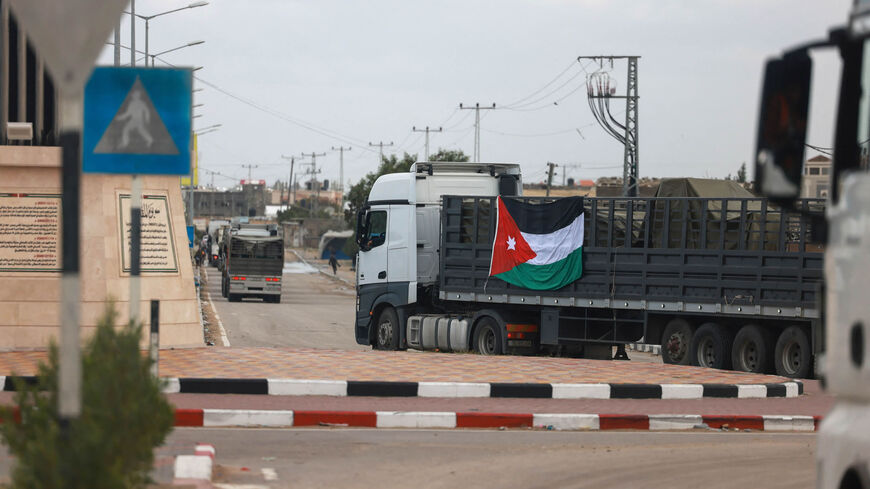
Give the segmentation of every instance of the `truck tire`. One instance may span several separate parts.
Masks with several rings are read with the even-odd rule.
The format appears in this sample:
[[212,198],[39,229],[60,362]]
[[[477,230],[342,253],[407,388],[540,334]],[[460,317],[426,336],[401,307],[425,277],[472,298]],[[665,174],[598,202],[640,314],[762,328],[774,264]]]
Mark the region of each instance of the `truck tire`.
[[729,369],[731,366],[731,356],[732,338],[728,330],[715,323],[705,323],[698,328],[694,333],[690,347],[690,360],[692,365],[710,368],[723,369]]
[[774,361],[776,373],[781,376],[793,378],[809,378],[813,361],[813,357],[808,334],[804,328],[799,326],[791,326],[782,331],[777,340],[774,350]]
[[475,331],[474,338],[474,348],[480,355],[501,355],[503,352],[502,337],[501,339],[500,329],[495,321],[490,318],[486,317],[481,319]]
[[378,317],[375,330],[374,347],[379,350],[398,350],[399,340],[399,321],[395,309],[388,306],[381,311]]
[[742,327],[735,337],[732,347],[732,366],[734,370],[755,373],[769,373],[772,369],[772,344],[771,337],[768,331],[754,324],[749,324]]
[[226,278],[222,275],[221,282],[221,293],[222,297],[226,298],[228,294],[227,287],[227,283]]
[[667,323],[664,329],[661,340],[661,351],[663,362],[667,364],[688,365],[690,362],[690,346],[694,332],[694,328],[686,321],[682,319],[673,319]]

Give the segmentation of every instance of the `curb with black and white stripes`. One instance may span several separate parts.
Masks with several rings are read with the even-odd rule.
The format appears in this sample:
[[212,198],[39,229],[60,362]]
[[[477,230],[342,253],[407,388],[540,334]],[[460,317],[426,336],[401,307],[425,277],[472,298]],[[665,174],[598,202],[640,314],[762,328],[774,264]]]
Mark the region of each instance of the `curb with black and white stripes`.
[[811,432],[816,430],[822,418],[817,416],[755,415],[622,414],[590,414],[556,413],[535,414],[517,413],[445,412],[347,411],[264,410],[200,409],[177,409],[176,414],[176,426],[195,427],[260,427],[283,428],[320,426],[329,427],[407,428],[428,429],[491,428],[531,428],[549,430],[601,431],[606,430],[682,430],[703,429],[796,432]]
[[621,383],[599,384],[501,383],[414,382],[306,380],[286,379],[255,379],[173,378],[168,380],[165,393],[241,394],[295,396],[359,396],[382,397],[492,398],[610,399],[676,399],[797,397],[803,393],[803,384],[797,381],[765,384],[635,384]]
[[[803,393],[803,384],[798,381],[762,384],[654,384],[608,383],[590,384],[418,382],[357,381],[275,379],[200,378],[167,378],[164,393],[227,394],[300,396],[432,397],[443,398],[542,398],[565,399],[669,399],[797,397]],[[5,391],[15,391],[13,378],[0,376]],[[33,377],[24,377],[24,381],[33,381]]]

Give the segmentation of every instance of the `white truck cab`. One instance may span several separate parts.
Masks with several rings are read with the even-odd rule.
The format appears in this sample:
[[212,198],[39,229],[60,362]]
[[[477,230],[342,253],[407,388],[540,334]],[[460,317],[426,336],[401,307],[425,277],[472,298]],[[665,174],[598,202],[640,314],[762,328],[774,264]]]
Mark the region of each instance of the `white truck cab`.
[[825,246],[825,291],[821,305],[823,333],[813,340],[820,342],[822,353],[817,372],[826,391],[837,396],[837,403],[820,424],[817,449],[818,487],[826,489],[870,489],[870,330],[870,303],[867,298],[870,281],[870,168],[868,161],[870,149],[870,1],[855,0],[848,26],[830,30],[828,38],[799,46],[768,62],[760,105],[757,156],[755,176],[757,185],[772,200],[777,198],[784,207],[793,206],[801,185],[812,74],[811,49],[830,46],[838,50],[842,65],[827,210],[824,216],[804,211],[802,218],[827,223],[827,233],[813,238]]
[[357,216],[357,242],[360,248],[357,264],[357,312],[355,332],[358,343],[385,349],[396,349],[405,347],[404,326],[409,311],[438,280],[441,200],[443,195],[493,196],[500,195],[521,195],[522,184],[519,164],[489,163],[417,162],[406,173],[390,174],[379,177],[372,187],[366,204]]

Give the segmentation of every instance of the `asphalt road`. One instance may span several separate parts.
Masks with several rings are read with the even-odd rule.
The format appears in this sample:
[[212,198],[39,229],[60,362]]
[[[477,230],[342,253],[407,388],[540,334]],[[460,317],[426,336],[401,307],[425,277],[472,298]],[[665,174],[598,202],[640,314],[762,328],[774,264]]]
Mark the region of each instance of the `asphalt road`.
[[[324,348],[331,349],[371,349],[355,343],[353,330],[355,307],[355,293],[352,287],[341,282],[327,277],[301,263],[294,263],[284,270],[282,289],[282,299],[280,304],[265,303],[258,299],[245,299],[241,302],[231,303],[220,295],[220,274],[216,268],[207,267],[207,290],[224,326],[231,346]],[[288,269],[294,273],[286,273]]]
[[447,431],[429,430],[382,430],[321,428],[282,430],[258,429],[176,429],[169,443],[184,445],[199,441],[216,445],[217,482],[260,485],[264,487],[425,488],[619,488],[659,487],[678,488],[812,488],[815,480],[815,434],[765,434],[733,433],[559,432],[476,430]]

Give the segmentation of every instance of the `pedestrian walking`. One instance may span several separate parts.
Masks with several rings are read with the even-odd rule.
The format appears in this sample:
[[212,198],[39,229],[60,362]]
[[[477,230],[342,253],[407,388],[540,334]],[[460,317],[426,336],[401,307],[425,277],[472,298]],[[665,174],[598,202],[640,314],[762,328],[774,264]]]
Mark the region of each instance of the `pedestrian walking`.
[[332,268],[334,275],[337,275],[337,269],[340,265],[337,260],[335,250],[331,248],[330,251],[329,266]]

